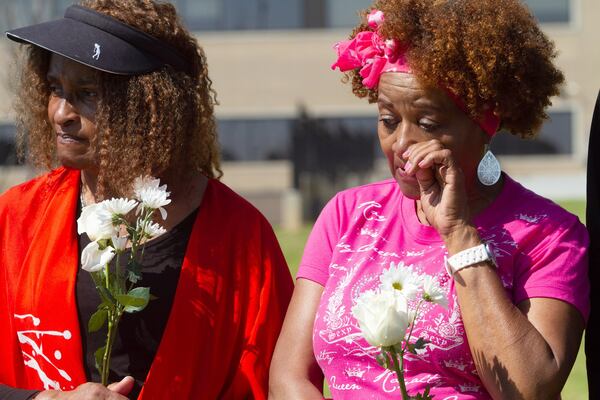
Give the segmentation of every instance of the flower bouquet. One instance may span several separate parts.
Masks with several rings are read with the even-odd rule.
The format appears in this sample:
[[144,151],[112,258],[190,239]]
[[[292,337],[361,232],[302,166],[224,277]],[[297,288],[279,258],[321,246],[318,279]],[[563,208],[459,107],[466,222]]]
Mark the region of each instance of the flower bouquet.
[[375,290],[370,290],[363,293],[358,297],[356,304],[352,309],[352,314],[357,320],[363,335],[368,343],[380,349],[380,353],[376,357],[377,362],[383,367],[394,371],[397,376],[403,400],[423,400],[432,399],[428,386],[424,392],[412,396],[408,395],[404,378],[404,355],[408,352],[414,354],[425,348],[426,342],[423,338],[412,339],[412,335],[415,323],[419,315],[419,309],[424,302],[431,302],[447,307],[447,298],[434,277],[427,275],[422,276],[415,273],[411,266],[406,266],[401,262],[395,266],[392,262],[389,269],[385,270],[380,277],[380,286]]
[[[100,371],[102,384],[106,386],[108,382],[111,352],[120,319],[124,313],[135,313],[144,309],[151,298],[149,287],[137,287],[136,283],[141,279],[141,261],[143,257],[145,243],[149,240],[165,233],[165,229],[153,220],[155,214],[158,209],[164,221],[168,214],[163,207],[171,202],[165,185],[160,186],[160,180],[150,177],[137,177],[134,182],[135,199],[120,198],[108,200],[82,207],[81,215],[77,221],[79,234],[86,233],[91,241],[81,252],[81,267],[90,273],[100,297],[101,302],[97,310],[90,318],[88,325],[88,332],[98,331],[107,323],[107,336],[105,345],[95,351],[96,368]],[[121,260],[119,256],[129,247],[131,251],[127,260]],[[127,216],[135,209],[136,220],[133,224]]]

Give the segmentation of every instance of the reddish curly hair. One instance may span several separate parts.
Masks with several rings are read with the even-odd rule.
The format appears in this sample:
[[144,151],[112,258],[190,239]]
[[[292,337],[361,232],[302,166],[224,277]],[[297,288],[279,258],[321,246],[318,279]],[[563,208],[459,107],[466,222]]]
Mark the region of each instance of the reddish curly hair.
[[[99,167],[98,188],[100,197],[127,194],[134,176],[149,174],[181,178],[199,172],[209,177],[220,177],[219,152],[214,115],[216,97],[208,72],[205,54],[193,36],[184,28],[173,5],[149,0],[84,0],[81,4],[122,21],[174,46],[188,63],[190,72],[179,72],[168,66],[142,75],[124,76],[98,72],[100,92],[96,118],[98,136],[95,141]],[[37,167],[51,169],[57,165],[55,135],[46,115],[50,90],[46,77],[50,53],[35,46],[28,46],[15,105],[17,116],[17,137],[21,155],[26,155],[30,162]]]
[[[559,89],[564,80],[562,72],[557,69],[553,62],[556,56],[554,45],[540,29],[530,11],[519,0],[376,0],[372,8],[362,13],[363,20],[353,31],[350,37],[370,29],[365,18],[372,9],[382,10],[386,18],[381,28],[382,35],[408,45],[407,58],[413,72],[423,85],[444,87],[462,99],[471,118],[477,119],[491,106],[500,119],[502,128],[522,137],[533,137],[548,116],[544,110],[551,104],[550,98],[559,94]],[[346,73],[346,79],[351,81],[354,94],[360,97],[367,97],[371,103],[377,100],[377,91],[364,87],[358,69]]]

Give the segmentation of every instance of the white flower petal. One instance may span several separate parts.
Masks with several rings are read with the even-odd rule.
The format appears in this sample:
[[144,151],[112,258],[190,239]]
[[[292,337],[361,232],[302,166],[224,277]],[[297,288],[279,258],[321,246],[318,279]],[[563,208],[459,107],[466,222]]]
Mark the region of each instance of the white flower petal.
[[448,300],[446,292],[441,288],[436,278],[427,274],[423,279],[423,300],[437,304],[447,308],[448,304]]
[[97,242],[93,241],[86,246],[82,251],[81,258],[81,265],[83,269],[89,272],[95,272],[100,271],[111,261],[115,254],[113,248],[109,246],[103,250],[100,250]]
[[116,229],[112,223],[112,215],[106,208],[105,204],[101,203],[96,203],[82,208],[81,214],[77,221],[78,228],[77,230],[79,234],[86,233],[91,240],[94,241],[102,239],[109,239],[112,235],[116,233]]
[[402,262],[400,262],[396,265],[392,262],[389,269],[383,271],[382,275],[380,277],[381,286],[382,290],[394,290],[399,292],[408,299],[413,299],[417,295],[420,283],[420,279],[418,275],[414,273],[411,266],[407,266]]
[[127,245],[128,240],[128,236],[120,236],[112,235],[111,239],[113,246],[116,250],[121,251],[125,250]]
[[111,198],[113,199],[103,201],[105,209],[112,214],[119,215],[126,215],[138,205],[137,201],[124,198]]
[[160,207],[157,209],[159,209],[161,216],[163,220],[166,220],[167,216],[167,212],[164,207]]
[[148,235],[150,238],[154,238],[162,235],[167,232],[166,231],[162,226],[156,223],[150,223],[144,228],[144,233]]
[[357,299],[357,303],[352,309],[352,313],[357,320],[362,331],[363,335],[369,344],[380,347],[385,346],[390,346],[401,343],[404,340],[409,323],[408,318],[408,305],[404,296],[399,296],[391,291],[385,291],[377,292],[369,291],[364,293]]

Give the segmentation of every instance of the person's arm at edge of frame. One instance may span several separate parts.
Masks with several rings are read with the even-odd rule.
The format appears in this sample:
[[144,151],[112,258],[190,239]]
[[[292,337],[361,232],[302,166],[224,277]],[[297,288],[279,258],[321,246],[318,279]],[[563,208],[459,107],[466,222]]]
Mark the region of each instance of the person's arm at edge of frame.
[[297,280],[292,297],[275,350],[270,369],[269,390],[269,400],[323,399],[322,389],[323,385],[323,374],[314,357],[312,342],[312,333],[315,316],[324,288],[319,284],[309,280],[301,278]]
[[[532,298],[515,305],[511,303],[493,265],[487,261],[459,271],[455,274],[456,290],[471,351],[481,380],[494,399],[558,399],[576,358],[585,323],[578,310],[566,302],[549,298]],[[450,254],[480,244],[480,239],[474,227],[447,241]]]
[[600,152],[600,91],[599,91],[593,116],[589,139],[587,173],[586,216],[586,223],[590,237],[589,274],[591,289],[590,293],[591,311],[585,335],[585,346],[589,400],[598,399],[600,395],[600,367],[597,357],[599,347],[598,340],[599,323],[598,319],[599,285],[599,279],[597,271],[594,267],[600,260],[600,164],[597,157]]

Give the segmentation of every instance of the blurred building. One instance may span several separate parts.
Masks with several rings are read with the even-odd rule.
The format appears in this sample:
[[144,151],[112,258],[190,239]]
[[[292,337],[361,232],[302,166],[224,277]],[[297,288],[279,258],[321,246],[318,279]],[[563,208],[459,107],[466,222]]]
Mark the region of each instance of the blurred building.
[[[220,104],[217,109],[225,172],[224,181],[253,200],[269,215],[272,208],[277,209],[270,218],[275,222],[281,222],[287,208],[298,206],[297,195],[288,190],[295,185],[291,161],[294,156],[294,135],[300,115],[346,135],[376,135],[376,109],[352,95],[349,86],[340,82],[341,75],[329,69],[334,57],[331,44],[347,37],[349,30],[357,21],[357,12],[370,4],[370,0],[173,0],[189,29],[195,32],[208,57],[209,69]],[[596,0],[527,0],[526,2],[556,45],[559,52],[558,63],[568,79],[561,96],[555,99],[548,121],[536,141],[524,142],[503,134],[496,137],[492,146],[501,157],[503,168],[536,191],[554,198],[583,198],[585,182],[584,173],[588,133],[595,99],[600,87],[600,27],[597,22],[600,15],[600,2]],[[3,0],[0,11],[4,18],[3,29],[60,16],[69,0]],[[13,133],[10,114],[10,77],[6,76],[0,92],[0,144],[0,158]],[[387,173],[381,159],[377,159],[369,177],[362,174],[348,184],[386,177]],[[10,57],[4,55],[0,60],[0,71],[10,71]],[[9,56],[11,44],[5,39],[0,46],[0,51]],[[376,140],[372,142],[366,152],[377,153]],[[288,207],[285,199],[293,199]]]

